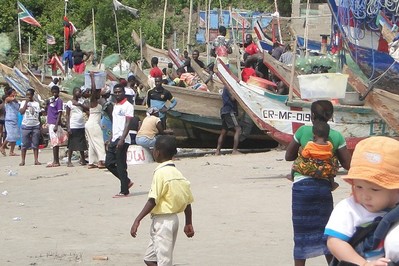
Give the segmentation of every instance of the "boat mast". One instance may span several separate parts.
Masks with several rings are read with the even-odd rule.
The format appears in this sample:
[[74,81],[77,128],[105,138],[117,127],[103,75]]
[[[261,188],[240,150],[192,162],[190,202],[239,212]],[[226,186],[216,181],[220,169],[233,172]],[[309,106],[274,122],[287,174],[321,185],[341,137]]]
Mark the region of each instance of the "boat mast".
[[97,60],[96,45],[96,38],[95,21],[94,12],[94,8],[92,8],[92,19],[93,35],[93,46],[94,60],[96,60],[93,62],[97,63],[98,62],[94,62]]
[[115,13],[115,9],[114,7],[113,11],[115,19],[116,32],[117,36],[118,50],[119,56],[120,72],[120,76],[122,73],[121,51],[120,44],[119,33],[117,20],[116,11]]
[[[188,26],[187,43],[187,50],[189,53],[190,49],[191,32],[192,15],[193,9],[193,0],[190,0],[190,4],[189,19]],[[183,45],[184,47],[184,42]]]
[[280,23],[279,17],[279,13],[278,9],[277,0],[273,1],[275,2],[275,7],[277,18],[278,31],[279,37],[279,41],[281,45],[282,43],[282,37]]
[[167,4],[167,0],[165,0],[164,10],[163,15],[162,33],[161,49],[163,50],[164,48],[164,36],[165,24],[166,16]]

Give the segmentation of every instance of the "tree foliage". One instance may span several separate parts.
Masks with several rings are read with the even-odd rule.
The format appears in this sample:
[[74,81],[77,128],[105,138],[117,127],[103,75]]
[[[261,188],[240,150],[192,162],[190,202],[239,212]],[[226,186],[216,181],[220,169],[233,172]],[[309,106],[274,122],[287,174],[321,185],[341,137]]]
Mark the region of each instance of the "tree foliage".
[[[92,24],[92,8],[95,14],[95,21],[97,50],[101,50],[101,44],[107,45],[106,54],[118,53],[118,46],[112,0],[97,1],[93,0],[70,0],[65,2],[61,0],[19,0],[43,26],[38,28],[21,21],[20,28],[23,51],[27,54],[29,39],[30,38],[32,54],[36,55],[35,59],[40,60],[39,55],[45,54],[47,49],[46,40],[46,32],[56,37],[56,44],[49,46],[49,52],[63,53],[63,19],[65,12],[65,3],[67,3],[67,17],[80,31]],[[132,43],[131,34],[133,29],[137,30],[141,29],[147,43],[156,47],[161,47],[161,35],[164,1],[154,0],[120,0],[121,4],[140,9],[140,18],[135,18],[127,11],[116,11],[122,55],[129,60],[137,60],[139,53],[137,47]],[[8,61],[13,62],[18,57],[19,51],[18,37],[17,0],[2,0],[0,7],[0,33],[6,33],[11,39],[12,47],[8,54]],[[183,10],[188,10],[190,0],[168,0],[168,14],[166,18],[165,38],[171,37],[174,31],[182,27],[188,26],[184,18]],[[212,0],[210,8],[219,8],[221,4],[224,9],[230,7],[274,13],[274,0],[261,1],[255,0],[243,1],[239,0]],[[282,16],[288,16],[291,12],[291,0],[278,0],[279,11]],[[205,10],[205,0],[194,0],[194,10]]]

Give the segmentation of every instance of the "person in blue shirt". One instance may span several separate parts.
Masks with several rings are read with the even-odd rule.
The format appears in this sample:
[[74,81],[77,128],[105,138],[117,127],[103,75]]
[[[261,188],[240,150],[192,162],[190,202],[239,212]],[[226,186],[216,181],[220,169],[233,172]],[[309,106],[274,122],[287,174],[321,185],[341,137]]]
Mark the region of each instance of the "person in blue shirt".
[[233,149],[232,154],[237,154],[241,153],[238,150],[239,138],[241,134],[241,128],[238,122],[238,108],[237,103],[233,96],[228,92],[227,88],[223,88],[222,97],[223,105],[220,111],[222,122],[222,129],[219,136],[218,141],[217,147],[215,155],[220,155],[223,144],[228,131],[230,130],[234,130],[234,138]]

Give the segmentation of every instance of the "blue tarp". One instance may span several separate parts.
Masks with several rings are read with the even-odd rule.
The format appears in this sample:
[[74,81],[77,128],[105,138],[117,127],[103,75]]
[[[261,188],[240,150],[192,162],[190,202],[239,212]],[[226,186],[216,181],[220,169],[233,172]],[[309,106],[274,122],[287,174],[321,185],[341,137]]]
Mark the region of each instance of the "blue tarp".
[[[241,11],[243,12],[238,11],[237,13],[246,20],[250,24],[245,26],[244,33],[253,33],[253,28],[257,20],[259,20],[263,28],[269,25],[272,19],[271,15],[259,12]],[[210,10],[210,30],[217,30],[221,25],[225,26],[228,30],[229,33],[231,28],[230,17],[230,12],[226,10],[223,10],[221,16],[222,16],[219,20],[220,12],[217,10]],[[207,24],[206,21],[206,11],[199,11],[199,18],[200,22],[196,35],[196,42],[201,44],[205,43],[206,39],[205,37]],[[233,18],[232,23],[233,28],[237,30],[237,36],[240,40],[242,36],[242,19],[237,25],[237,21]]]

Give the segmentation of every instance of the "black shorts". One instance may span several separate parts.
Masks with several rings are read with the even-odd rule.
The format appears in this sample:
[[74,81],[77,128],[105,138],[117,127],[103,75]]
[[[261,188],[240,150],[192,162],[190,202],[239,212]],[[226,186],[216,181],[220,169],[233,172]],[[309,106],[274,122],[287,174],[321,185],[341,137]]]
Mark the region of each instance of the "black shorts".
[[237,116],[233,113],[229,113],[227,114],[223,114],[221,115],[222,123],[222,128],[227,130],[237,128],[235,127],[239,127],[238,120],[237,121]]

